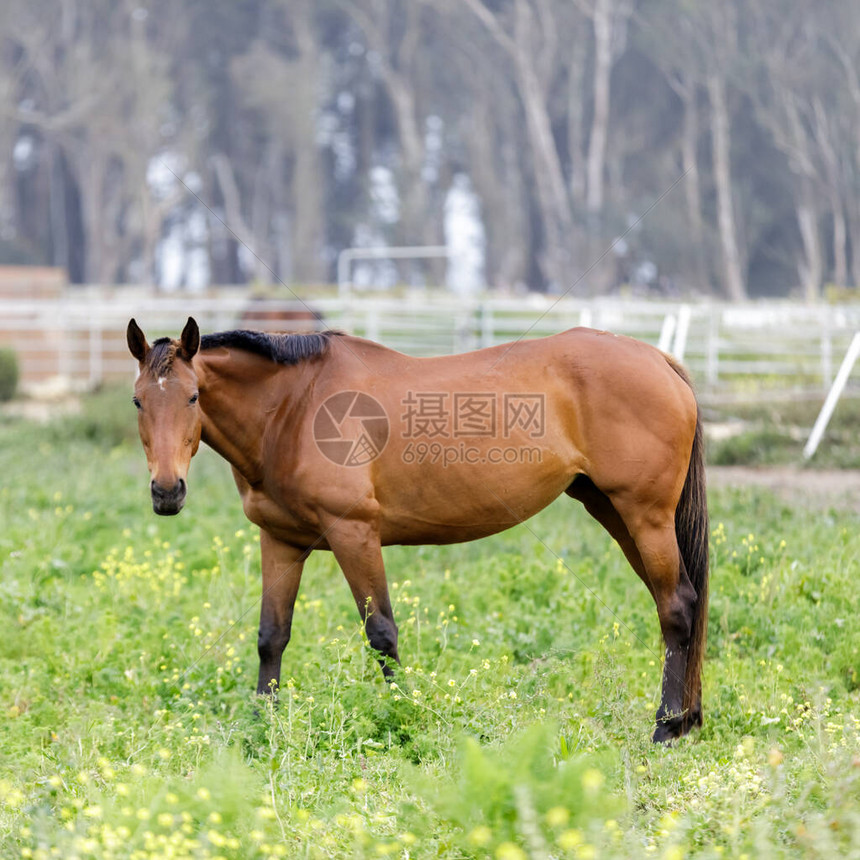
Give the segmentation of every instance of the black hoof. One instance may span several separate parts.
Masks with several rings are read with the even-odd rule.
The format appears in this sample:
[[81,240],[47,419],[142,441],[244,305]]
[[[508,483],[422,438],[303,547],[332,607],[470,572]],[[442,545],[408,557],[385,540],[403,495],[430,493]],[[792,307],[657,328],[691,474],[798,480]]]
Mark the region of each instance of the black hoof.
[[703,721],[701,706],[697,706],[693,711],[687,713],[668,716],[661,716],[658,712],[656,729],[652,737],[652,742],[670,745],[675,740],[688,734],[693,727],[700,727]]
[[659,723],[652,736],[652,742],[656,744],[661,744],[670,745],[681,736],[682,732],[676,727],[666,723]]

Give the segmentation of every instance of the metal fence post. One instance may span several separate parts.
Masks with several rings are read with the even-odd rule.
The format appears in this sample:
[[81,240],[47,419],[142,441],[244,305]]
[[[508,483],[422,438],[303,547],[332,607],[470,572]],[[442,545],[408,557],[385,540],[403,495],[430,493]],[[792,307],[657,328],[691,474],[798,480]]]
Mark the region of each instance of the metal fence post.
[[492,308],[489,303],[485,301],[481,305],[480,311],[481,317],[481,347],[488,347],[494,345],[495,341],[493,327],[494,320]]
[[830,321],[830,313],[825,316],[821,338],[821,363],[822,387],[825,391],[832,382],[832,356],[833,348]]
[[809,438],[803,450],[803,455],[806,460],[814,455],[849,377],[851,371],[857,359],[860,355],[860,332],[856,332],[853,337],[848,350],[817,418]]
[[103,380],[103,342],[101,326],[101,321],[91,316],[89,330],[89,379],[88,384],[91,389],[95,389]]
[[71,380],[70,352],[68,318],[68,310],[65,306],[61,306],[61,311],[59,315],[60,324],[59,335],[58,362],[57,372],[59,377]]
[[692,313],[692,308],[688,305],[684,304],[679,307],[677,326],[675,333],[674,344],[672,350],[672,354],[679,362],[683,362],[686,350],[687,341]]
[[657,346],[662,352],[669,352],[675,330],[677,321],[674,314],[667,314],[663,320]]
[[379,341],[380,337],[379,332],[379,311],[375,304],[371,304],[368,306],[365,318],[365,331],[364,335],[368,340]]
[[709,315],[707,350],[706,379],[708,387],[716,387],[719,380],[719,325],[721,318],[718,312],[712,311]]

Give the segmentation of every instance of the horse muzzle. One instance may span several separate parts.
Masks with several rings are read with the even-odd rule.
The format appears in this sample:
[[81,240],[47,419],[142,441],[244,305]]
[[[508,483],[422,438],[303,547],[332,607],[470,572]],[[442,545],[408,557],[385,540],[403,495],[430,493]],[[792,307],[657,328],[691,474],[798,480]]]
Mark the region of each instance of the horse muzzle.
[[187,489],[185,479],[179,478],[171,488],[165,488],[153,480],[150,485],[153,509],[156,514],[164,516],[170,516],[178,514],[184,505]]

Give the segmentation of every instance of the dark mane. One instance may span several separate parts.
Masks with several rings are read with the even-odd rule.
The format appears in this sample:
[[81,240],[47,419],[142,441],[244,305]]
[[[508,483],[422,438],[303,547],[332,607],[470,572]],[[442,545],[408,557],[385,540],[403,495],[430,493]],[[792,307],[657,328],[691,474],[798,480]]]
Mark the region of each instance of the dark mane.
[[273,334],[247,330],[235,330],[204,335],[201,339],[201,350],[205,350],[226,347],[240,349],[257,354],[279,364],[294,365],[306,360],[324,355],[327,351],[332,338],[341,335],[336,331],[327,331],[312,333]]

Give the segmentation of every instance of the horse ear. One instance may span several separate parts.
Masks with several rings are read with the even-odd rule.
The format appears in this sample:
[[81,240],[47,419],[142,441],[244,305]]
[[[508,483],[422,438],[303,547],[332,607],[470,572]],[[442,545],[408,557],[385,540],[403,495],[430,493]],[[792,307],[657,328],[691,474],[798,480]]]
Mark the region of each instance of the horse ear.
[[180,342],[182,357],[190,361],[197,352],[200,344],[200,336],[198,324],[192,317],[189,317],[181,335]]
[[150,347],[143,332],[133,318],[128,322],[127,335],[127,342],[130,352],[139,362],[143,362],[150,349]]

